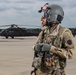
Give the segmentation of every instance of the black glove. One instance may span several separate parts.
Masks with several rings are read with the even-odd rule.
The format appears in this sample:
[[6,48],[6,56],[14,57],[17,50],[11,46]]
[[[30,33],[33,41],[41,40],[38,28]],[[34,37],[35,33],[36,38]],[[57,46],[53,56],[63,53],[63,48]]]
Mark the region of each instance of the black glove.
[[43,44],[42,51],[50,51],[51,45],[49,44]]

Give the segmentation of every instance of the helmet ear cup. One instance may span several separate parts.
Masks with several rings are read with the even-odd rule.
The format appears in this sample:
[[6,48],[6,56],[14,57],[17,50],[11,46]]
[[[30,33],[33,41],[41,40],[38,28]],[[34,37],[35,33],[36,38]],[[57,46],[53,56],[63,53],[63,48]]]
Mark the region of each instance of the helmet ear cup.
[[61,22],[63,19],[64,18],[60,15],[57,16],[57,20],[60,24]]

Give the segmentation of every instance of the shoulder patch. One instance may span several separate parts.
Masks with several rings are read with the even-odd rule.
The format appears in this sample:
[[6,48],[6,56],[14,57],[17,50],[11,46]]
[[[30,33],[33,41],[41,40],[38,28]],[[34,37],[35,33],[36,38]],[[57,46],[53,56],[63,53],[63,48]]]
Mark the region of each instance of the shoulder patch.
[[67,40],[67,44],[71,45],[72,44],[72,40],[68,39],[70,40]]

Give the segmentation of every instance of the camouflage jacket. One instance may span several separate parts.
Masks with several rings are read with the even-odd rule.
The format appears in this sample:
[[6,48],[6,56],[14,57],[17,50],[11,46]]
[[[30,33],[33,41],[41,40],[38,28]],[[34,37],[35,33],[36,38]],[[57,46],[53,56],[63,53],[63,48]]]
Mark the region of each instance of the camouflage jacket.
[[73,57],[74,45],[73,40],[73,36],[71,32],[68,28],[65,28],[60,25],[59,25],[55,28],[51,27],[51,28],[46,26],[46,27],[43,28],[38,37],[36,41],[36,45],[38,43],[47,43],[52,45],[50,49],[50,51],[58,55],[63,58],[67,58],[71,59]]

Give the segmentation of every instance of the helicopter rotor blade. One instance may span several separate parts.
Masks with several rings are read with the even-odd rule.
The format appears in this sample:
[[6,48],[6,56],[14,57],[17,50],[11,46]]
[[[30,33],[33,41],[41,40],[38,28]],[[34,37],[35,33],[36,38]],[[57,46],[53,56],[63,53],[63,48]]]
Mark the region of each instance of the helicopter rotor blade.
[[0,27],[6,27],[11,25],[1,25]]
[[17,25],[20,26],[25,26],[30,27],[28,26],[36,27],[40,27],[42,26],[34,25]]
[[41,26],[35,25],[22,25],[12,24],[10,25],[0,25],[0,27],[6,27],[11,26],[9,27],[14,26],[20,27],[31,28],[41,28]]

